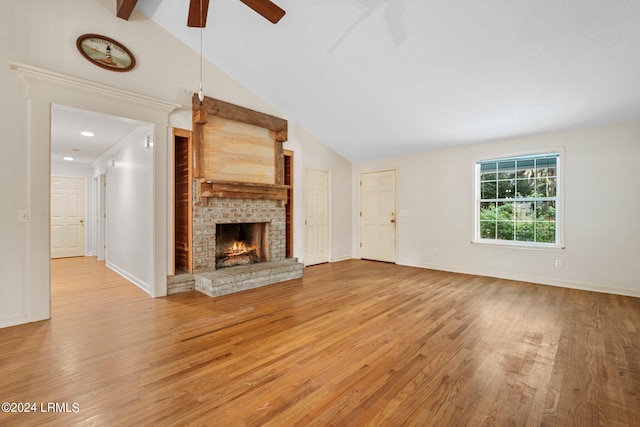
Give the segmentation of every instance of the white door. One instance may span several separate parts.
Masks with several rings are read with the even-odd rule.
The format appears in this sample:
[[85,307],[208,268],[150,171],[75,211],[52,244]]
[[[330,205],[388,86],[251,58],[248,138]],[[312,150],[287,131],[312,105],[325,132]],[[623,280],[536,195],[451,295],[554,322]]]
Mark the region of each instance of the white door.
[[330,172],[325,170],[321,170],[305,169],[305,257],[304,261],[305,265],[310,265],[329,262],[330,258],[330,211],[329,207],[330,185]]
[[56,258],[80,256],[84,256],[85,248],[85,182],[84,178],[51,177],[51,257]]
[[361,245],[360,258],[389,262],[395,262],[396,246],[396,177],[395,170],[365,173],[361,173],[361,193],[360,197],[361,207]]

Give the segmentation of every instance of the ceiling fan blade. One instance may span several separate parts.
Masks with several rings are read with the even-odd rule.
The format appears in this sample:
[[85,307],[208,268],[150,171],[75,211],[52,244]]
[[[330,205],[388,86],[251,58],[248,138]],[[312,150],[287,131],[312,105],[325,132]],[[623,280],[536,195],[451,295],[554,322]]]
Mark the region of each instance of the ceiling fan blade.
[[207,17],[209,4],[209,0],[190,0],[187,26],[190,27],[204,28],[206,24]]
[[246,5],[262,16],[266,19],[275,24],[284,16],[286,12],[281,8],[269,0],[240,0]]

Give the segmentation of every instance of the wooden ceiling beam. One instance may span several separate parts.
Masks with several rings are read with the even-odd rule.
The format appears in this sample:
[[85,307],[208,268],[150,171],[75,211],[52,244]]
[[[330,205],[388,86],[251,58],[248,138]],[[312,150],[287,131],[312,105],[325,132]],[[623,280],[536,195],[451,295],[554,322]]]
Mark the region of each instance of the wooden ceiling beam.
[[122,19],[128,20],[136,5],[138,0],[117,0],[116,11],[117,16]]

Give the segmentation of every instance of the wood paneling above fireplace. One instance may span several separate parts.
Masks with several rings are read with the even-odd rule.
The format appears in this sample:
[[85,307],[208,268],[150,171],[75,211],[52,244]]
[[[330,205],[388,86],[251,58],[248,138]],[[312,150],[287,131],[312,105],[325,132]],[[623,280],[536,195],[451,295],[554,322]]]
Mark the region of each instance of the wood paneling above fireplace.
[[203,127],[204,137],[203,155],[204,177],[211,180],[252,183],[272,184],[276,182],[275,176],[276,170],[275,163],[276,159],[274,144],[278,144],[272,138],[268,129],[215,116],[209,116],[207,124]]
[[192,100],[193,113],[194,145],[194,176],[200,180],[201,197],[257,198],[266,199],[285,200],[288,186],[284,185],[284,159],[282,143],[288,139],[287,121],[279,118],[214,99],[206,97],[201,105],[195,93]]

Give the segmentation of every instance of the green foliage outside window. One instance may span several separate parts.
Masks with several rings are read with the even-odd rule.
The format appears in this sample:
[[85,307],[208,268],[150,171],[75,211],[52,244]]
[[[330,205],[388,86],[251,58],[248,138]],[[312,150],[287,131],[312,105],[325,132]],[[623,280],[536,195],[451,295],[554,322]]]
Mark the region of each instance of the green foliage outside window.
[[557,155],[544,155],[546,156],[526,157],[480,162],[479,238],[504,241],[547,243],[556,243],[557,205]]

